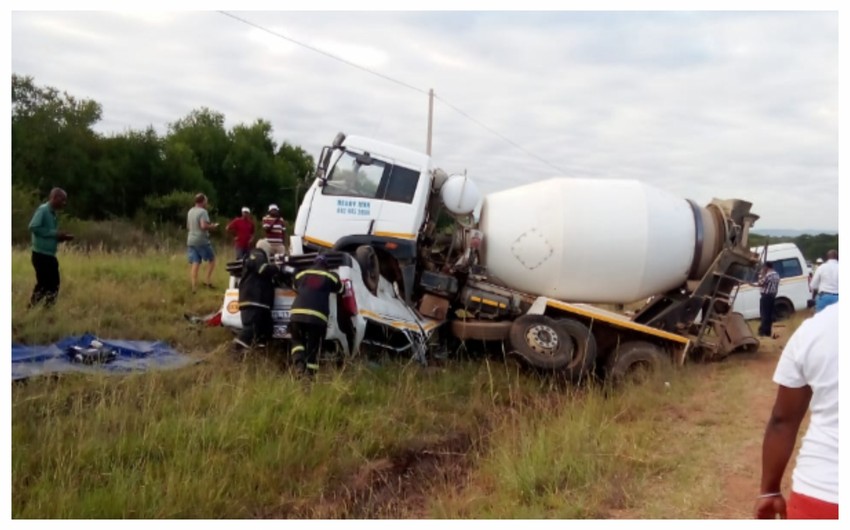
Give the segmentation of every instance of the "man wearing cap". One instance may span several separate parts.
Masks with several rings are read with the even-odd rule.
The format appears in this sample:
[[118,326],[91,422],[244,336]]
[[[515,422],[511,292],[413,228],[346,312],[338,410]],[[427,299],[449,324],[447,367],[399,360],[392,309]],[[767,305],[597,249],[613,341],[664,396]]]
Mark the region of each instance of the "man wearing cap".
[[227,231],[234,235],[234,244],[236,260],[243,260],[249,253],[251,249],[251,242],[255,229],[254,224],[250,215],[250,209],[244,206],[241,211],[241,216],[233,219],[226,227]]
[[838,251],[833,249],[827,252],[827,261],[818,267],[810,283],[811,289],[817,292],[816,298],[815,310],[816,314],[829,305],[838,302],[838,273],[839,269],[838,260]]
[[329,315],[329,295],[333,293],[343,294],[343,284],[336,273],[328,271],[327,257],[320,255],[315,260],[312,267],[302,271],[295,276],[295,289],[297,293],[291,309],[290,330],[293,341],[292,351],[296,372],[300,375],[311,377],[319,370],[317,355],[322,341],[326,334]]
[[270,204],[268,210],[268,214],[264,217],[262,221],[266,239],[270,243],[273,254],[286,254],[286,249],[285,244],[286,224],[281,216],[277,204]]

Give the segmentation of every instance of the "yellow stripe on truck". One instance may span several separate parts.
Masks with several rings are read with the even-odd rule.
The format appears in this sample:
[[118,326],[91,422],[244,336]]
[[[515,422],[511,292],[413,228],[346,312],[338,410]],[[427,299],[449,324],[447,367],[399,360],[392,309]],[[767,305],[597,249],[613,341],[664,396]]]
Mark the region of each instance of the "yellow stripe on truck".
[[621,320],[570,305],[552,300],[547,300],[547,305],[552,307],[584,316],[590,318],[603,321],[618,326],[657,336],[658,337],[685,344],[691,342],[687,338],[661,330],[626,320]]
[[328,248],[332,248],[334,244],[326,241],[311,237],[304,235],[303,239],[311,243]]
[[402,329],[408,329],[416,331],[423,331],[421,330],[429,331],[440,325],[443,322],[431,322],[427,323],[420,328],[420,326],[414,323],[401,322],[397,321],[392,321],[384,318],[380,315],[368,310],[362,309],[359,310],[359,314],[377,321],[383,324]]
[[471,296],[470,299],[471,301],[485,304],[490,306],[504,309],[507,306],[503,303],[499,303],[495,301],[487,299],[483,299],[479,297],[475,296]]
[[409,239],[411,240],[416,239],[416,234],[406,233],[391,232],[381,231],[376,231],[373,235],[380,237],[388,237],[404,239]]

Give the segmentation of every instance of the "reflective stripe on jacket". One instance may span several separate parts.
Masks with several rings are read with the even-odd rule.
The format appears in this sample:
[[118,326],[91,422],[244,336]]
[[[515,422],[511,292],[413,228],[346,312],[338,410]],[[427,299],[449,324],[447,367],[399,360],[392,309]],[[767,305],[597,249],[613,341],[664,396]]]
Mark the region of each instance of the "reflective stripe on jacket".
[[292,322],[316,323],[327,324],[329,311],[329,295],[333,293],[343,293],[343,285],[336,273],[318,269],[307,269],[295,275],[295,289],[297,293],[291,311],[291,318]]

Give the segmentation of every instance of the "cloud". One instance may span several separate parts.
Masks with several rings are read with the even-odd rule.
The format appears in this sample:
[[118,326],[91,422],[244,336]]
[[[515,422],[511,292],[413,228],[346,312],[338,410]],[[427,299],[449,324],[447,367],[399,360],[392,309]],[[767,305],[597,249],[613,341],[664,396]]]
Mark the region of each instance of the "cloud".
[[[596,178],[633,178],[705,204],[713,197],[748,199],[761,216],[758,228],[838,228],[838,16],[829,12],[258,12],[234,13],[256,25],[357,64],[357,68],[216,12],[111,13],[107,12],[17,12],[12,13],[12,72],[104,104],[104,118],[97,130],[106,134],[153,125],[158,131],[202,105],[225,114],[228,127],[262,118],[272,122],[277,140],[300,145],[315,155],[338,131],[375,136],[410,148],[424,150],[429,88],[436,92],[433,150],[436,162],[450,172],[467,170],[486,193],[557,175]],[[363,71],[370,69],[397,82]]]

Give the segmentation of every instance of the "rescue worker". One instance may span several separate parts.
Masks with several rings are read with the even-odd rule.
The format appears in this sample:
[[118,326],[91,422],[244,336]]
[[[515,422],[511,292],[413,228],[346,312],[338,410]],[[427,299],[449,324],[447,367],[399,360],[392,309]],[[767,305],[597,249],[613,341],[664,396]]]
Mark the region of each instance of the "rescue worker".
[[318,353],[326,333],[329,315],[329,295],[333,293],[342,294],[344,289],[343,284],[336,273],[328,271],[327,256],[319,255],[315,260],[311,268],[298,273],[295,277],[295,289],[297,293],[291,310],[290,327],[293,347],[292,351],[296,374],[312,378],[318,371]]
[[239,284],[239,303],[242,325],[242,330],[237,338],[233,342],[233,350],[237,352],[243,351],[256,345],[262,347],[271,339],[273,328],[271,310],[274,301],[276,281],[281,273],[280,269],[270,261],[271,251],[271,246],[265,239],[261,239],[243,260],[242,272]]

